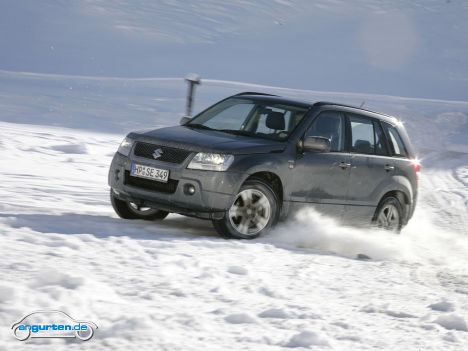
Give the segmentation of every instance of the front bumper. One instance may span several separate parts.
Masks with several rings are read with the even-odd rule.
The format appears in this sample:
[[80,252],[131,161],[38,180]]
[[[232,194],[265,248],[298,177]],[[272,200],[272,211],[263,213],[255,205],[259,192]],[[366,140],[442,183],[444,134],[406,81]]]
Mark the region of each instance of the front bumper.
[[[132,155],[132,160],[116,152],[109,171],[108,182],[115,196],[120,199],[163,210],[206,219],[222,218],[226,210],[230,207],[242,180],[242,174],[234,172],[222,172],[191,170],[186,168],[190,158],[181,164],[175,164],[142,158]],[[131,177],[129,173],[132,161],[137,163],[168,170],[170,174],[168,183],[162,183],[155,181]],[[188,185],[194,186],[195,192],[191,195],[184,191]]]

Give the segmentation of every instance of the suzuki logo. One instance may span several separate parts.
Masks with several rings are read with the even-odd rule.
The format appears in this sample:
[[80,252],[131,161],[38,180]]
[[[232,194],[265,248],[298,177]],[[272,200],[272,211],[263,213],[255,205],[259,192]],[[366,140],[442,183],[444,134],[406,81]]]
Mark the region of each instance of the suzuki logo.
[[162,149],[158,148],[160,149],[156,149],[153,153],[152,155],[154,159],[157,159],[161,157],[163,153]]

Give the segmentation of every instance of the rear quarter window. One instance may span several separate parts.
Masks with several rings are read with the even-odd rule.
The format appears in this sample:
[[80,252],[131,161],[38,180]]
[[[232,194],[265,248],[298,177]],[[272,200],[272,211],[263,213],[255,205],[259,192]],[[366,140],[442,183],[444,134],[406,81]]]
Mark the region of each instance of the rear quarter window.
[[385,132],[386,132],[388,141],[392,150],[392,156],[401,157],[408,157],[408,153],[404,143],[397,129],[393,126],[387,123],[383,123]]

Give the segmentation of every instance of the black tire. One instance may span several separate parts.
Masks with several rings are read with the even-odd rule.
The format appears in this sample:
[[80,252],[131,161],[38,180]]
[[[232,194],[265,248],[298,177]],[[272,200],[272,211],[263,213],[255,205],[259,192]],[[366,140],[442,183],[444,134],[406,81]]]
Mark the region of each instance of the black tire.
[[[277,223],[279,216],[279,209],[277,196],[270,186],[261,180],[257,179],[246,180],[236,196],[232,205],[225,213],[222,219],[212,221],[214,227],[219,234],[226,238],[245,239],[253,239],[267,232],[273,226]],[[242,194],[252,194],[250,203],[243,203],[243,199]],[[233,216],[233,213],[239,213],[242,212],[242,216]],[[237,228],[246,228],[247,232],[242,232]],[[243,208],[238,212],[233,210]]]
[[136,209],[134,209],[131,203],[118,199],[113,193],[111,188],[110,196],[112,205],[114,210],[119,217],[124,219],[128,219],[135,220],[133,219],[152,220],[161,220],[165,218],[169,213],[169,212],[157,209],[149,209],[144,211],[140,211]]
[[381,200],[377,208],[372,221],[373,225],[379,228],[391,231],[396,233],[400,233],[404,222],[404,211],[403,206],[398,198],[393,196],[387,196]]

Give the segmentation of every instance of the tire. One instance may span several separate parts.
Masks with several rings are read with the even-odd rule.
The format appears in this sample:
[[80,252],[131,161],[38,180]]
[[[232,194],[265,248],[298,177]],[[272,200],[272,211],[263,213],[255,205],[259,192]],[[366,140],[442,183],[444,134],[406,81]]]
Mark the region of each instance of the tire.
[[373,225],[377,227],[397,233],[400,233],[403,225],[404,219],[404,212],[403,207],[400,201],[397,197],[389,196],[382,199],[374,215],[373,221]]
[[135,220],[133,219],[152,220],[161,220],[165,218],[169,213],[169,212],[157,209],[151,208],[142,209],[136,204],[118,199],[113,193],[111,188],[110,196],[112,205],[114,210],[119,217],[124,219],[128,219]]
[[219,234],[226,238],[245,239],[253,239],[267,232],[270,228],[276,224],[279,216],[279,209],[277,196],[270,186],[262,181],[257,179],[252,179],[246,181],[239,190],[232,205],[225,213],[224,217],[219,220],[213,220],[213,225]]

